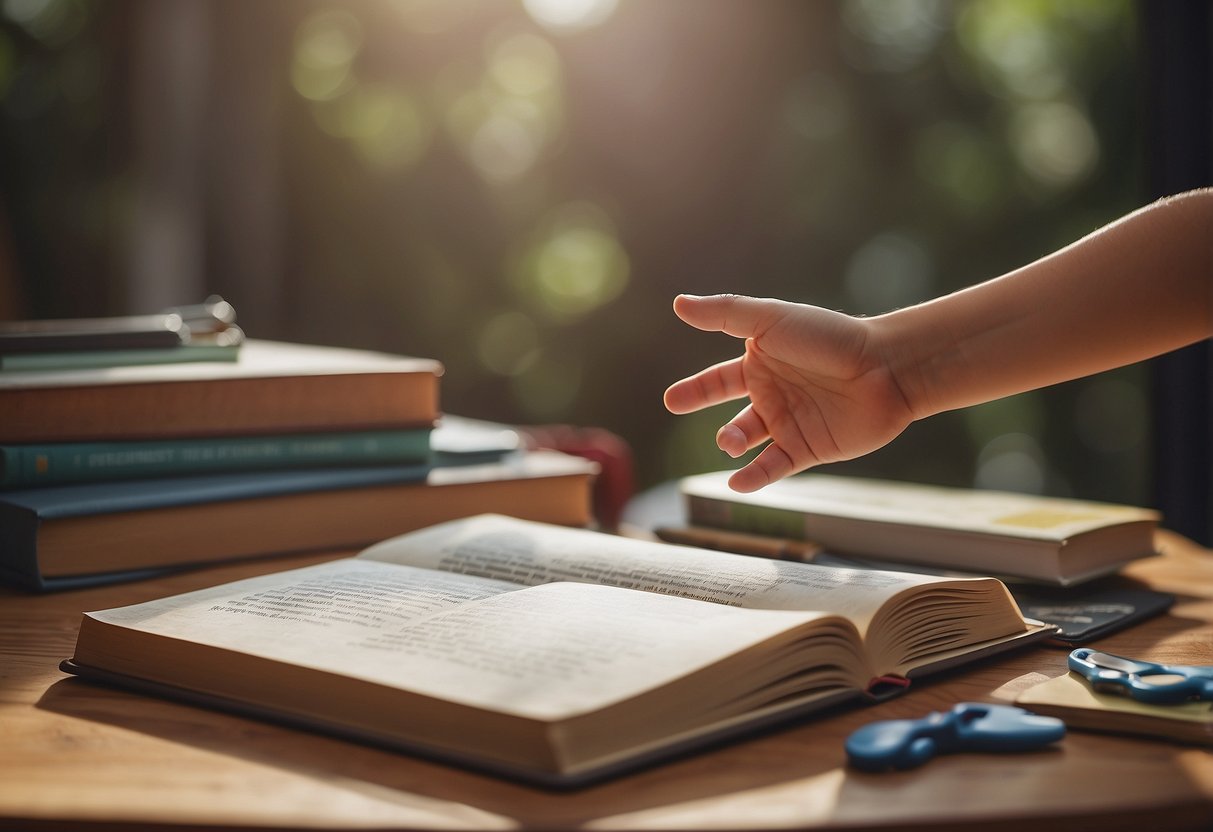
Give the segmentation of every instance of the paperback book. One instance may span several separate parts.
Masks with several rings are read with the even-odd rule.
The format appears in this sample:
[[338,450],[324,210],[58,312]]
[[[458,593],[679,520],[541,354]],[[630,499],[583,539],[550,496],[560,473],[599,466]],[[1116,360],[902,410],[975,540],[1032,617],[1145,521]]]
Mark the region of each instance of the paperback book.
[[688,477],[681,482],[690,525],[810,541],[833,553],[868,557],[887,562],[947,568],[1066,586],[1081,583],[1116,571],[1128,562],[1156,554],[1154,536],[1160,517],[1154,510],[1129,506],[987,490],[948,488],[908,483],[808,473],[787,478],[748,495],[734,492],[726,485],[730,471]]

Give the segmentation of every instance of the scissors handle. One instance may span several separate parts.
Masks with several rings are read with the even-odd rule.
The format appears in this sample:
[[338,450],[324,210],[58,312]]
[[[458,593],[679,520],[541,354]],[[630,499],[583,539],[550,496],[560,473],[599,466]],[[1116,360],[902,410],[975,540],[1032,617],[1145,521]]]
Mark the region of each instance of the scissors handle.
[[1129,696],[1139,701],[1155,704],[1176,704],[1192,700],[1213,701],[1213,667],[1169,665],[1122,657],[1087,648],[1079,648],[1071,652],[1068,661],[1069,668],[1085,678],[1095,691]]

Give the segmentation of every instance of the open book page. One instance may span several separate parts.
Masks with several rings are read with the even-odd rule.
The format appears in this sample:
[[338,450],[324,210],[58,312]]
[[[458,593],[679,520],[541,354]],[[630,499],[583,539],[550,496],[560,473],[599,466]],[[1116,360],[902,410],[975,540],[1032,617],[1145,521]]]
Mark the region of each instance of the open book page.
[[[745,652],[778,636],[796,638],[804,628],[825,630],[827,637],[811,665],[833,667],[825,683],[835,689],[855,685],[864,668],[857,636],[847,622],[812,612],[749,610],[588,584],[556,583],[529,588],[490,579],[356,559],[348,559],[257,578],[130,607],[87,614],[94,621],[400,688],[440,699],[541,720],[560,719],[599,709],[663,686],[734,656],[746,659],[730,677],[752,686],[748,672],[773,663],[775,673],[788,672],[761,649],[749,657]],[[98,643],[81,636],[76,661],[180,685],[183,674],[196,673],[186,650],[162,650],[153,663],[137,639],[109,639],[104,656],[89,655]],[[210,692],[229,692],[221,673],[201,672],[190,686],[214,685]],[[688,702],[671,703],[671,714],[686,710]],[[715,699],[691,707],[719,705]]]
[[[915,574],[839,568],[765,559],[619,537],[489,515],[485,515],[435,526],[376,544],[360,554],[358,558],[393,562],[531,585],[554,581],[576,581],[628,588],[755,609],[817,610],[845,616],[865,635],[880,610],[901,593],[946,590],[943,605],[972,605],[988,599],[990,612],[1001,610],[1003,615],[990,623],[997,635],[1024,629],[1022,621],[1002,584],[990,579],[947,579]],[[967,618],[986,609],[969,606]]]

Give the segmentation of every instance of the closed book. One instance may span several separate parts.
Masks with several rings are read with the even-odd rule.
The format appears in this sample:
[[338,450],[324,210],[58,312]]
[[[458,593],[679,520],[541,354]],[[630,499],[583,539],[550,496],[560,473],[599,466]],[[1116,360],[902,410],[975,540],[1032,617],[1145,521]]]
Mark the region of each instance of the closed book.
[[205,362],[236,362],[240,353],[240,343],[207,343],[203,342],[169,347],[134,349],[97,349],[76,351],[26,352],[0,354],[0,372],[28,372],[74,370],[139,365]]
[[1128,506],[987,490],[948,488],[918,484],[818,474],[792,476],[749,494],[736,493],[727,486],[728,471],[688,477],[680,482],[690,524],[813,542],[832,552],[873,558],[890,563],[901,562],[1038,581],[1061,586],[1076,584],[1113,572],[1128,562],[1155,554],[1154,536],[1160,517],[1155,510]]
[[249,340],[242,345],[235,362],[202,362],[0,374],[0,444],[119,440],[413,428],[432,425],[439,415],[438,394],[442,366],[436,361],[360,350]]
[[426,464],[429,460],[431,430],[424,428],[389,431],[333,432],[307,434],[222,437],[82,443],[49,443],[26,445],[0,445],[0,488],[7,489],[76,483],[187,475],[201,473],[284,469],[325,466]]
[[847,702],[871,702],[900,691],[933,673],[1041,639],[1050,629],[1024,619],[1003,585],[991,578],[949,579],[894,573],[855,572],[784,561],[776,562],[483,514],[390,538],[355,556],[84,616],[72,660],[62,668],[92,679],[368,742],[551,787],[582,785]]
[[1070,672],[1028,688],[1016,698],[1016,704],[1040,714],[1059,717],[1071,728],[1101,732],[1136,735],[1194,745],[1213,746],[1213,701],[1193,701],[1164,705],[1145,703],[1126,696],[1097,692],[1076,673]]
[[168,569],[267,555],[352,548],[436,522],[487,511],[569,525],[584,525],[590,521],[590,489],[595,466],[588,461],[553,452],[528,452],[490,464],[430,468],[426,465],[314,469],[201,476],[39,488],[0,493],[0,579],[38,591],[137,578]]

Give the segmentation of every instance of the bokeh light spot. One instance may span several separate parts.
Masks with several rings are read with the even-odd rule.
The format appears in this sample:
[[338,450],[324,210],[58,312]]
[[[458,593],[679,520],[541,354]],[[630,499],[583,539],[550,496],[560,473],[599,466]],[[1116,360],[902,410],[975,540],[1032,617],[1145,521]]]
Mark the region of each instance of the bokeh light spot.
[[945,7],[942,0],[899,0],[891,3],[884,0],[847,0],[842,8],[842,18],[848,29],[868,47],[860,54],[852,56],[852,61],[862,68],[892,72],[905,71],[920,63],[931,51],[945,30]]
[[529,420],[539,422],[565,419],[570,409],[576,401],[582,387],[584,368],[581,356],[573,352],[548,350],[542,353],[537,361],[527,370],[512,379],[512,390],[518,405]]
[[352,64],[362,45],[362,28],[358,19],[347,10],[334,9],[314,13],[301,23],[296,32],[291,70],[292,84],[298,93],[309,100],[322,101],[333,99],[344,92],[352,82]]
[[785,118],[790,128],[797,134],[807,139],[818,140],[830,138],[844,131],[851,120],[850,104],[843,89],[836,79],[822,72],[814,72],[803,77],[789,92],[785,106]]
[[527,97],[538,95],[552,88],[558,83],[560,75],[560,61],[555,50],[547,40],[527,32],[505,38],[493,46],[489,55],[489,71],[491,76],[504,91],[512,95]]
[[997,149],[989,136],[973,127],[958,122],[944,121],[935,123],[921,132],[915,141],[914,156],[916,168],[921,178],[930,186],[942,192],[958,212],[964,214],[980,213],[996,206],[1003,189],[1000,172],[1003,168]]
[[44,44],[57,48],[67,43],[83,30],[87,22],[88,5],[72,0],[5,0],[3,7],[4,14]]
[[520,312],[511,310],[500,313],[487,321],[481,331],[477,344],[477,353],[482,364],[494,373],[506,376],[517,376],[533,366],[540,354],[540,339],[538,329],[529,317]]
[[845,286],[856,304],[853,312],[865,314],[878,314],[924,301],[932,295],[933,260],[926,247],[911,235],[895,231],[881,233],[860,247],[851,258],[845,274]]
[[561,71],[557,53],[545,40],[529,33],[494,37],[486,47],[485,59],[488,70],[478,85],[454,95],[445,112],[447,128],[463,149],[476,172],[488,183],[497,186],[510,186],[532,171],[562,129]]
[[1034,437],[1022,433],[1009,433],[992,439],[980,451],[974,485],[978,488],[1037,494],[1043,493],[1047,477],[1044,456]]
[[560,31],[575,31],[587,29],[599,25],[611,16],[618,4],[618,0],[523,0],[524,7],[534,20],[549,29]]
[[988,90],[996,95],[1039,100],[1051,98],[1061,94],[1068,85],[1067,74],[1061,62],[1062,48],[1055,33],[1057,21],[1053,20],[1048,4],[1035,4],[990,0],[966,5],[958,20],[958,35],[961,45],[974,62]]
[[1062,101],[1027,105],[1018,109],[1010,125],[1010,141],[1016,157],[1025,171],[1038,183],[1059,188],[1073,184],[1082,179],[1094,169],[1099,153],[1098,139],[1086,114],[1071,104]]
[[998,436],[1010,433],[1022,433],[1039,436],[1046,424],[1046,414],[1039,392],[1030,392],[1004,398],[967,408],[963,412],[965,426],[974,446],[982,447]]
[[527,127],[535,121],[527,119],[515,108],[502,106],[480,124],[471,137],[469,151],[473,164],[488,181],[497,184],[504,184],[518,179],[534,165],[541,151],[540,137]]
[[432,124],[414,97],[402,89],[359,84],[335,101],[316,102],[314,112],[321,127],[331,135],[349,140],[365,163],[376,169],[399,169],[416,163],[428,148],[432,132]]
[[1096,452],[1107,454],[1121,453],[1142,446],[1146,439],[1148,424],[1148,405],[1143,388],[1122,378],[1100,376],[1084,384],[1075,402],[1074,411],[1075,432],[1082,443]]
[[594,205],[578,203],[561,208],[549,221],[544,230],[525,256],[517,277],[517,286],[523,294],[555,320],[569,322],[617,298],[627,284],[630,268],[629,259],[604,213]]

